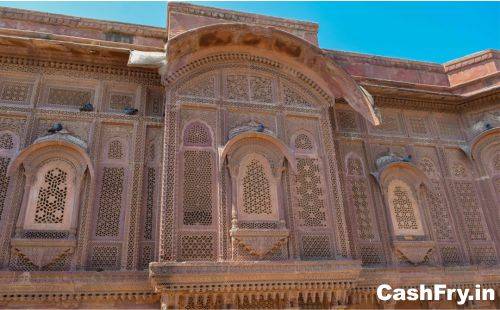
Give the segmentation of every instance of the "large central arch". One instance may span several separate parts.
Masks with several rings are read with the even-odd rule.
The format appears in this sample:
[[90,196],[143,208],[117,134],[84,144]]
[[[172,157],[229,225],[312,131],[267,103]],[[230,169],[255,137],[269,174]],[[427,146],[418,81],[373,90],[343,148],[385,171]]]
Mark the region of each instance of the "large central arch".
[[270,27],[266,27],[233,23],[234,24],[219,24],[202,27],[187,31],[169,40],[166,46],[167,63],[162,70],[163,79],[166,85],[173,83],[180,77],[199,66],[217,60],[247,59],[251,61],[262,62],[285,71],[303,81],[316,91],[328,102],[333,102],[334,98],[344,98],[350,106],[374,125],[381,123],[374,110],[373,100],[369,93],[356,83],[352,77],[329,57],[318,47],[304,40],[289,33]]

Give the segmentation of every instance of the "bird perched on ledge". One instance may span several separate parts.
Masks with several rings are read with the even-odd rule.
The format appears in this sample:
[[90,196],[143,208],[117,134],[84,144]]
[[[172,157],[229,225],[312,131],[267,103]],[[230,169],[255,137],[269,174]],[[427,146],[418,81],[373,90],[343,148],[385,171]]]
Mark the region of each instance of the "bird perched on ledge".
[[86,103],[79,109],[80,111],[89,112],[94,110],[94,108],[92,104],[88,102],[89,103]]
[[134,108],[127,107],[124,109],[124,113],[127,115],[135,115],[138,111],[138,109]]
[[53,134],[62,130],[63,128],[62,124],[60,123],[54,123],[51,128],[48,129],[48,132],[52,134]]

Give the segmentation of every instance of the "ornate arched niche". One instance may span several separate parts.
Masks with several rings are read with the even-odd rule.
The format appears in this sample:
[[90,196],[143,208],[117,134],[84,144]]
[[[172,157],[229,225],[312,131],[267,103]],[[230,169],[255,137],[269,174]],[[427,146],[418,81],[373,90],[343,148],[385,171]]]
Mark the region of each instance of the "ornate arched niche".
[[[273,250],[285,248],[272,246],[288,240],[288,229],[293,230],[291,251],[293,258],[316,259],[330,259],[336,256],[350,257],[350,248],[336,162],[335,149],[328,112],[337,98],[343,98],[369,121],[376,125],[379,121],[374,111],[373,100],[336,62],[321,50],[292,35],[270,28],[237,24],[225,24],[197,28],[177,36],[168,42],[166,50],[166,61],[157,62],[166,94],[165,111],[165,147],[163,173],[164,178],[161,230],[160,261],[178,260],[183,256],[182,249],[196,249],[196,253],[205,253],[192,260],[228,259],[234,256],[235,247],[230,244],[244,232],[255,235],[246,237],[245,259],[277,259],[269,256]],[[185,144],[184,127],[196,119],[212,129],[213,139],[210,143],[218,151],[215,164],[218,169],[215,182],[217,193],[217,232],[211,240],[206,231],[190,229],[191,243],[182,244],[186,231],[179,231],[179,217],[175,216],[183,203],[179,191],[185,181],[182,175],[182,150],[192,146]],[[273,190],[269,190],[270,207],[261,215],[246,214],[238,209],[238,194],[241,202],[245,193],[236,186],[244,181],[244,176],[251,173],[266,179]],[[318,203],[312,202],[304,188],[312,182],[314,192],[319,193]],[[296,213],[301,222],[295,227],[289,225]],[[139,63],[131,56],[129,65],[145,65],[144,61]],[[298,178],[288,172],[300,169]],[[285,205],[292,209],[284,215]],[[293,137],[301,129],[303,133]],[[277,238],[268,236],[272,232]]]
[[94,171],[89,157],[86,150],[87,146],[83,141],[63,130],[62,132],[38,138],[33,144],[21,151],[8,167],[8,173],[11,175],[17,172],[22,165],[25,179],[24,192],[15,231],[15,235],[11,242],[11,267],[15,269],[20,264],[29,265],[35,270],[51,270],[54,266],[67,265],[76,245],[76,237],[79,209],[81,205],[83,184],[85,179],[94,180]]
[[469,144],[470,156],[480,175],[477,182],[480,182],[482,188],[489,189],[488,191],[484,191],[484,198],[487,202],[485,206],[489,206],[489,210],[485,210],[491,214],[487,220],[491,222],[491,227],[495,227],[495,223],[497,223],[500,218],[496,206],[500,205],[500,127],[489,127],[475,136]]
[[289,232],[285,218],[284,186],[282,176],[284,169],[296,170],[294,157],[290,149],[273,135],[266,133],[253,131],[245,127],[237,129],[220,152],[220,162],[226,165],[229,171],[230,181],[231,200],[228,204],[231,208],[231,224],[230,234],[232,241],[232,255],[234,259],[246,256],[256,260],[275,253],[282,258],[288,258],[287,247]]
[[424,187],[429,188],[429,181],[427,177],[421,170],[406,159],[400,158],[391,154],[377,158],[376,164],[378,171],[372,174],[378,182],[387,210],[387,220],[389,231],[391,232],[394,251],[394,256],[400,261],[406,262],[417,265],[425,262],[430,259],[430,255],[434,248],[425,214],[424,200]]

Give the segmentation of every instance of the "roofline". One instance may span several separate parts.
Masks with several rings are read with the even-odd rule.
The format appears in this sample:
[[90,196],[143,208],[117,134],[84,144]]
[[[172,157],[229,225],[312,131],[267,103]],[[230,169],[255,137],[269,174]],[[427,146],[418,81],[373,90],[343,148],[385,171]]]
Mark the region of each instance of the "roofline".
[[420,61],[402,58],[384,56],[372,54],[367,54],[356,52],[338,50],[323,48],[326,53],[341,54],[347,56],[351,56],[363,58],[368,58],[377,59],[403,64],[410,64],[427,66],[439,68],[443,68],[443,74],[451,70],[457,69],[457,66],[460,67],[474,63],[476,63],[486,59],[493,58],[500,58],[500,50],[492,49],[488,49],[472,53],[443,63]]
[[[267,20],[273,22],[286,23],[293,28],[305,31],[312,31],[317,32],[320,25],[314,22],[291,19],[284,18],[261,14],[243,12],[213,7],[204,6],[187,2],[179,2],[176,1],[172,2],[168,2],[168,10],[179,8],[187,8],[194,11],[199,14],[206,13],[210,11],[218,15],[217,13],[225,13],[242,16],[249,17],[263,17]],[[224,15],[218,18],[220,18],[224,19]],[[216,10],[218,12],[213,12]],[[213,18],[217,18],[216,16]]]
[[[81,28],[100,29],[100,30],[109,31],[113,30],[113,26],[118,27],[118,31],[125,33],[136,34],[152,37],[166,38],[166,28],[115,21],[104,20],[68,15],[31,10],[0,6],[0,17],[18,20],[25,20],[34,21],[47,24],[59,25],[63,24],[64,25]],[[51,17],[55,19],[47,19],[47,17]]]

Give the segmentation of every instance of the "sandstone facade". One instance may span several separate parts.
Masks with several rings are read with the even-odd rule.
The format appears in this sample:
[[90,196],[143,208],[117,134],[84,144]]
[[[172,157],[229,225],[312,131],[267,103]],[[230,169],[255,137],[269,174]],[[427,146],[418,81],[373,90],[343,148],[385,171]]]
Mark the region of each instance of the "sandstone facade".
[[486,50],[441,65],[321,49],[318,45],[316,24],[170,2],[166,29],[86,19],[0,7],[0,307],[209,308],[455,308],[454,301],[379,303],[374,292],[379,283],[388,283],[395,287],[412,287],[421,283],[442,283],[461,288],[477,285],[496,288],[496,302],[469,302],[466,307],[498,308],[500,277],[500,91],[500,52]]

